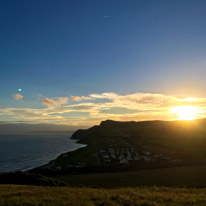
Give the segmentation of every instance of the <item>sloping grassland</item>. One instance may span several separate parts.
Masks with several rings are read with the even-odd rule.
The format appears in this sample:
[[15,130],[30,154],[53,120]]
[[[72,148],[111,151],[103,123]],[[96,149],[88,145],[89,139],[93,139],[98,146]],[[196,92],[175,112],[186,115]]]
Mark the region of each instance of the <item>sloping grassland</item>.
[[206,205],[206,189],[200,188],[178,188],[156,187],[127,188],[111,189],[78,188],[60,187],[50,187],[28,186],[0,185],[0,206],[11,205],[24,205],[45,206],[43,205],[52,206],[62,206],[66,205],[73,206],[117,206],[174,206],[189,206],[193,205],[204,206]]

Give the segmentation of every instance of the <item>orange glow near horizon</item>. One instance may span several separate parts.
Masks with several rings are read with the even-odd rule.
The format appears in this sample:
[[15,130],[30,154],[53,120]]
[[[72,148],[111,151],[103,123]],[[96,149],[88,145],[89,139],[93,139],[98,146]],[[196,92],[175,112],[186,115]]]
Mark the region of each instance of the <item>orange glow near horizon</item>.
[[198,108],[194,106],[179,106],[177,107],[172,108],[170,113],[173,114],[177,115],[178,118],[176,119],[181,120],[193,120],[197,118],[198,118],[197,112],[198,114]]

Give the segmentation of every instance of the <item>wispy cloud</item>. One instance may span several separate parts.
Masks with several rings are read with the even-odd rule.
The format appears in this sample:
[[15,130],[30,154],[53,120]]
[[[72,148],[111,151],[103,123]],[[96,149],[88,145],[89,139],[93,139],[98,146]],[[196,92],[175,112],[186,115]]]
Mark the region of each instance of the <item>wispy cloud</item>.
[[109,99],[116,103],[117,104],[121,104],[125,105],[132,104],[138,105],[136,104],[151,105],[168,106],[172,104],[176,103],[180,100],[178,98],[171,96],[164,95],[160,94],[140,93],[136,93],[132,94],[121,95],[114,93],[104,93],[100,94],[91,94],[90,97],[98,99]]
[[70,96],[69,98],[74,101],[79,101],[88,99],[88,97],[82,96]]
[[45,99],[40,100],[41,103],[47,106],[57,106],[65,104],[69,103],[68,102],[68,97],[60,97],[56,99],[43,98]]
[[14,94],[13,97],[15,100],[24,100],[24,97],[20,94]]

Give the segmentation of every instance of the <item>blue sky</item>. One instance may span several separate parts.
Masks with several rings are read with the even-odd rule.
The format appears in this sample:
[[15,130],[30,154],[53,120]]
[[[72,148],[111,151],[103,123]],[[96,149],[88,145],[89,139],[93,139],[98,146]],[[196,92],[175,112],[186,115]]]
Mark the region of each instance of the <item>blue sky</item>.
[[[0,5],[0,72],[0,84],[1,90],[0,105],[1,110],[0,121],[8,121],[29,120],[14,114],[6,114],[9,108],[37,109],[44,110],[45,106],[43,99],[47,98],[56,102],[60,98],[68,98],[72,96],[87,97],[77,101],[69,100],[64,105],[93,103],[99,104],[115,100],[107,97],[105,101],[100,98],[91,100],[89,95],[111,93],[126,96],[130,94],[160,94],[179,98],[179,96],[205,98],[206,83],[205,79],[206,71],[206,20],[206,1],[196,0],[86,0],[23,0],[1,0]],[[111,114],[119,112],[123,115],[128,108],[112,105]],[[73,117],[86,118],[87,110],[72,111]],[[22,95],[22,99],[12,98],[17,94]],[[98,121],[111,116],[99,116]],[[152,119],[146,113],[144,119]],[[63,105],[50,103],[55,107]],[[108,115],[111,108],[106,108]],[[140,110],[137,104],[135,110]],[[101,107],[100,114],[105,108]],[[36,121],[42,122],[40,118]],[[21,93],[17,90],[21,88]],[[63,115],[68,117],[68,113]],[[139,119],[135,115],[135,120]]]

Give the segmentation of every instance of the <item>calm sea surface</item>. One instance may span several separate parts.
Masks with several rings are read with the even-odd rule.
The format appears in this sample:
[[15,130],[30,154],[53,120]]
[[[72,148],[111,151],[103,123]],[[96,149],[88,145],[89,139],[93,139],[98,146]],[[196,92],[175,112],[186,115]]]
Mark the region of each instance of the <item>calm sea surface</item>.
[[49,161],[54,159],[62,153],[75,150],[82,147],[86,146],[81,144],[76,143],[76,140],[70,139],[71,135],[69,134],[30,134],[22,135],[0,135],[0,172],[6,172],[20,170],[24,171],[32,168],[40,166],[49,162]]

